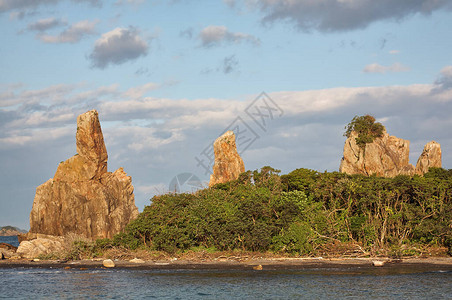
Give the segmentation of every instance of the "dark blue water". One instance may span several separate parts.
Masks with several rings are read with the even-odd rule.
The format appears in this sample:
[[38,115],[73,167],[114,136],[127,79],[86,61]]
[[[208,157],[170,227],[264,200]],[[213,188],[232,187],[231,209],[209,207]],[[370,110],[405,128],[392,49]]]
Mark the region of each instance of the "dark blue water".
[[12,245],[16,247],[20,246],[19,245],[19,242],[17,236],[0,236],[0,243],[7,243]]
[[378,271],[354,269],[323,269],[264,271],[242,270],[128,270],[121,269],[105,270],[22,269],[0,269],[0,298],[13,299],[89,299],[97,298],[116,299],[315,299],[342,299],[346,298],[367,299],[452,299],[452,271],[433,271],[399,270],[394,274],[390,271]]

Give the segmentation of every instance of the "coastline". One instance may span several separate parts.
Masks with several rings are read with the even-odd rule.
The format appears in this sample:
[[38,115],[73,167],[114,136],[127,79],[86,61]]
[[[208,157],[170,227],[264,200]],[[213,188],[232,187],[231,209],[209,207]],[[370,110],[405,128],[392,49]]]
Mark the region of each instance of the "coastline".
[[[182,260],[177,259],[145,261],[141,263],[137,263],[127,260],[115,260],[115,267],[110,269],[155,270],[254,270],[258,271],[263,270],[298,270],[321,269],[337,269],[338,271],[350,269],[371,270],[395,271],[399,270],[424,271],[452,271],[452,257],[410,258],[397,259],[383,258],[282,258],[269,258],[241,260],[220,259],[200,261],[198,260]],[[108,269],[103,266],[103,259],[96,259],[69,261],[47,260],[7,259],[9,260],[0,260],[0,269],[23,268],[38,268],[75,270],[100,269]],[[383,266],[375,266],[374,261],[383,262]]]

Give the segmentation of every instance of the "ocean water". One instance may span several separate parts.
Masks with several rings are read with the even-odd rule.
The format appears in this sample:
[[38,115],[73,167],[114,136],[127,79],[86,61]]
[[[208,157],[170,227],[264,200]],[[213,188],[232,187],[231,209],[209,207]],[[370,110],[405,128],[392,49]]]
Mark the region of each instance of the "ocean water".
[[17,236],[0,236],[0,243],[7,243],[12,245],[16,247],[20,246],[19,245],[19,242]]
[[393,272],[389,270],[350,268],[328,268],[297,270],[265,270],[261,271],[247,270],[150,270],[104,269],[77,270],[24,268],[4,269],[0,268],[0,298],[11,299],[169,299],[369,299],[452,299],[452,271],[400,270]]
[[[156,299],[324,299],[452,299],[452,271],[450,267],[443,269],[421,266],[389,268],[348,267],[334,268],[328,267],[313,269],[283,270],[279,269],[258,271],[252,270],[144,270],[122,269],[87,269],[89,270],[52,268],[0,268],[0,299]],[[17,237],[0,237],[0,242],[18,245]]]

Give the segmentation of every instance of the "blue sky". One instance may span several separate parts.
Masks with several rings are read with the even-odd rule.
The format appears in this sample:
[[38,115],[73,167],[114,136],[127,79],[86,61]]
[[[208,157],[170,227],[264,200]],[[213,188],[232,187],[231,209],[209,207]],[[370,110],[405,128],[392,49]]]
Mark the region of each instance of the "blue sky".
[[[75,132],[77,115],[91,109],[98,109],[109,156],[109,171],[122,167],[133,179],[137,206],[142,209],[153,195],[166,192],[170,181],[181,172],[193,173],[206,183],[208,175],[195,160],[232,123],[246,124],[257,137],[251,145],[238,145],[247,170],[270,165],[285,173],[300,167],[332,171],[338,170],[344,139],[344,126],[356,115],[371,113],[387,127],[389,133],[411,141],[411,163],[415,165],[424,145],[431,140],[440,142],[443,152],[443,167],[452,169],[452,137],[448,130],[452,124],[452,30],[452,0],[321,0],[317,1],[299,0],[216,0],[204,1],[182,0],[165,1],[125,0],[112,1],[90,0],[0,0],[0,162],[1,166],[0,225],[12,224],[26,229],[36,187],[52,177],[59,162],[75,154]],[[266,92],[280,110],[261,127],[247,112],[261,92]]]

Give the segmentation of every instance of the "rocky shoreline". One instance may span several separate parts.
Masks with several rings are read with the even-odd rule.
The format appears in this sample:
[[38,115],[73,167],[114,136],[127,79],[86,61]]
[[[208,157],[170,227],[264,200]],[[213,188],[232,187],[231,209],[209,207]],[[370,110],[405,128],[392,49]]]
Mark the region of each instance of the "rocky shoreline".
[[[401,259],[379,258],[291,258],[282,257],[280,258],[244,259],[245,260],[225,257],[212,260],[181,260],[174,258],[163,260],[152,260],[146,261],[137,259],[133,260],[114,260],[114,268],[123,269],[150,270],[157,270],[161,269],[168,270],[292,270],[315,269],[336,269],[340,270],[353,269],[369,270],[372,269],[399,271],[452,271],[452,258],[441,257],[433,258],[407,258]],[[70,261],[10,259],[0,261],[0,268],[39,268],[87,270],[88,269],[107,269],[103,259],[97,259]]]

